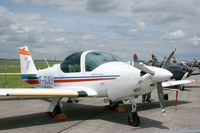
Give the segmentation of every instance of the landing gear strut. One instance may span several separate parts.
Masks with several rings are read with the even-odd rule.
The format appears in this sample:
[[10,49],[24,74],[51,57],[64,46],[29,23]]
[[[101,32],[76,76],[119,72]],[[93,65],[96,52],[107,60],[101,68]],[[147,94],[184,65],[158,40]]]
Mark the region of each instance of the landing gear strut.
[[185,87],[184,85],[179,85],[179,89],[182,91],[184,91]]
[[53,98],[51,102],[48,110],[51,114],[52,117],[54,117],[58,114],[60,114],[62,110],[62,106],[61,99],[60,97],[55,97],[57,98]]
[[132,109],[129,115],[128,116],[128,121],[129,125],[136,127],[140,124],[140,119],[138,115],[136,110],[137,108],[135,101],[135,97],[134,97],[131,99]]
[[56,105],[53,111],[52,113],[51,111],[51,114],[54,118],[57,114],[61,114],[61,110],[62,110],[60,106],[58,105]]

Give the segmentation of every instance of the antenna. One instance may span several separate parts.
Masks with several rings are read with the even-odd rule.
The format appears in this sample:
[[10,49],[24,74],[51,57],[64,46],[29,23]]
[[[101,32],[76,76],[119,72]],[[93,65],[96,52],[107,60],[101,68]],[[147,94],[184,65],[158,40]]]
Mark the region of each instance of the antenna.
[[48,62],[44,56],[44,59],[48,67],[50,67]]

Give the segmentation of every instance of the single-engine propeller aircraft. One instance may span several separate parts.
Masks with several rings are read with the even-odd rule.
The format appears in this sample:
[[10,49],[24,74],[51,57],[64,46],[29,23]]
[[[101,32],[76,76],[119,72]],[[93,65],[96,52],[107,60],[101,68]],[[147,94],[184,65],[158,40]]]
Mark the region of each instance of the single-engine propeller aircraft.
[[[116,101],[120,101],[124,99],[130,99],[132,104],[132,109],[130,114],[128,117],[128,123],[133,126],[138,126],[140,122],[140,119],[137,113],[135,99],[136,96],[142,95],[147,93],[157,88],[161,108],[163,113],[165,112],[165,106],[163,96],[163,87],[164,87],[194,82],[192,80],[176,81],[167,81],[172,77],[172,73],[165,69],[151,66],[147,66],[138,62],[137,56],[133,57],[135,61],[133,66],[124,62],[116,56],[111,54],[107,52],[99,51],[89,51],[77,52],[68,56],[61,64],[57,64],[51,67],[41,70],[37,70],[31,56],[30,52],[26,46],[19,48],[21,71],[20,75],[22,75],[22,79],[26,82],[32,85],[37,88],[23,88],[19,89],[13,88],[7,89],[9,88],[0,89],[0,95],[9,96],[48,96],[53,97],[48,110],[54,116],[60,113],[62,108],[61,97],[107,97],[109,101],[115,102]],[[140,75],[141,71],[147,73],[142,76]]]

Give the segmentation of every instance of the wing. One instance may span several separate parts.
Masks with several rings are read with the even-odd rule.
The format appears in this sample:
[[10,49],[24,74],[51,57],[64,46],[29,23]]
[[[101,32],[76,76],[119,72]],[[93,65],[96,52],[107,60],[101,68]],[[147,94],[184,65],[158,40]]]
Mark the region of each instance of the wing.
[[95,90],[87,88],[75,87],[72,87],[68,88],[13,88],[5,89],[7,88],[1,89],[0,90],[0,96],[42,96],[61,97],[80,97],[93,96],[97,96],[97,92]]
[[177,80],[175,81],[170,81],[162,82],[162,86],[165,87],[171,87],[175,86],[180,85],[191,83],[195,83],[195,80]]
[[193,73],[190,75],[200,75],[200,73]]

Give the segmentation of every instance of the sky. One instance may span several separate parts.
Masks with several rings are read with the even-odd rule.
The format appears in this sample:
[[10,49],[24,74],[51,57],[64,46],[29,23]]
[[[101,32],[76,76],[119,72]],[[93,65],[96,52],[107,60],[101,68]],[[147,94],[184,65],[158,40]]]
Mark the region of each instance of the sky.
[[176,48],[176,55],[177,59],[187,59],[191,60],[195,58],[199,59],[200,43],[200,0],[115,0],[0,0],[0,58],[18,58],[18,47],[27,45],[34,59],[57,59],[62,60],[70,54],[77,51],[88,50],[101,50],[108,51],[120,57],[125,60],[131,60],[133,53],[137,52],[140,59],[147,60],[151,58],[151,54],[155,54],[161,60],[172,51],[172,49]]

